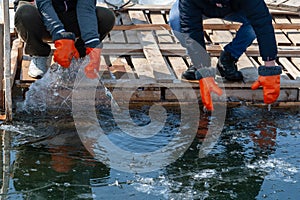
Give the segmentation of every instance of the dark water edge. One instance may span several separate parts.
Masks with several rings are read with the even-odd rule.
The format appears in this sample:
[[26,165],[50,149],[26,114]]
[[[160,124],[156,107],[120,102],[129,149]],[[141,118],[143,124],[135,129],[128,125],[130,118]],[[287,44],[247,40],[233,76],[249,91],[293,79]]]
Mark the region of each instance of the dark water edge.
[[[203,134],[197,136],[185,154],[173,163],[162,169],[152,172],[140,174],[126,173],[109,168],[91,155],[82,144],[70,119],[66,117],[47,119],[41,120],[41,116],[34,116],[30,119],[22,116],[11,125],[1,125],[2,134],[10,134],[12,141],[12,146],[4,151],[10,154],[10,162],[9,187],[6,196],[3,192],[1,196],[10,199],[158,199],[298,199],[300,192],[299,157],[300,143],[300,107],[295,107],[288,109],[273,109],[269,112],[263,108],[243,107],[227,109],[226,119],[221,136],[211,152],[205,158],[198,158],[198,152],[203,140]],[[176,130],[178,120],[180,115],[173,109],[169,115],[171,119],[164,131],[169,133]],[[132,117],[141,125],[148,123],[146,109],[132,111]],[[113,122],[107,113],[99,117],[108,132],[114,133]],[[202,127],[211,120],[204,115],[200,121]],[[40,135],[45,136],[44,139],[28,141]],[[143,148],[132,143],[132,147]]]

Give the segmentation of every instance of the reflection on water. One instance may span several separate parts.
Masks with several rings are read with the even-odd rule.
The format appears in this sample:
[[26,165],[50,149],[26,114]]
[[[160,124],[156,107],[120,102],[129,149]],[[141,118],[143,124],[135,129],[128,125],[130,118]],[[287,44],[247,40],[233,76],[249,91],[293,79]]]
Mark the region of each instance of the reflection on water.
[[[28,116],[19,116],[13,125],[4,125],[0,126],[3,132],[12,134],[12,146],[10,150],[11,161],[8,194],[9,199],[119,199],[123,197],[129,199],[285,199],[297,199],[300,191],[299,161],[300,139],[300,109],[273,109],[269,112],[262,108],[239,107],[228,110],[224,128],[221,136],[211,152],[204,158],[198,158],[198,150],[203,140],[207,124],[211,123],[209,116],[202,115],[199,124],[199,130],[196,138],[186,153],[175,162],[160,170],[149,173],[139,174],[126,173],[111,169],[92,157],[82,144],[76,132],[72,119],[65,118],[47,119],[40,119],[39,123],[33,123]],[[109,114],[102,112],[99,116],[102,125],[112,140],[118,141],[118,137],[114,137],[114,130],[118,130]],[[166,141],[172,131],[177,131],[178,113],[177,109],[170,109],[168,117],[173,120],[168,120],[164,129]],[[147,109],[131,110],[131,115],[136,123],[142,126],[148,124]],[[154,148],[164,143],[164,135],[160,135],[155,142],[151,140],[151,144],[143,143],[138,143],[136,148],[140,149],[149,145]],[[125,141],[124,148],[135,148],[135,144]],[[36,140],[39,134],[43,135],[43,139]]]

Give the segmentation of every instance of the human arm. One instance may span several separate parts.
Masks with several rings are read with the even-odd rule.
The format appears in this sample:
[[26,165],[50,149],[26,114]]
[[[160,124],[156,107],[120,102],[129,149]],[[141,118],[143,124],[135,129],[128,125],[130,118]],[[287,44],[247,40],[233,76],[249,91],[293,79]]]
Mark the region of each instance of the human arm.
[[261,57],[265,63],[265,65],[259,67],[258,70],[259,77],[253,84],[251,88],[254,90],[262,86],[263,88],[264,101],[266,104],[270,104],[276,101],[279,96],[280,92],[280,75],[282,71],[281,66],[277,66],[275,62],[277,55],[277,47],[275,35],[274,30],[272,23],[272,18],[266,5],[264,1],[258,0],[254,0],[250,1],[242,1],[244,2],[239,4],[244,11],[251,24],[256,34],[258,42]]
[[60,33],[65,31],[63,23],[60,20],[52,4],[52,0],[36,0],[36,5],[38,9],[41,14],[43,22],[47,29],[50,33],[52,37],[53,41],[54,41],[61,38],[62,37]]
[[86,49],[86,53],[89,57],[89,63],[85,67],[84,71],[87,78],[93,79],[98,78],[98,74],[100,67],[101,55],[102,49],[102,45],[98,31],[98,24],[96,12],[96,5],[94,0],[78,0],[77,5],[77,12],[81,14],[77,16],[80,29],[81,33],[81,37],[85,43]]
[[51,0],[36,0],[36,4],[38,9],[41,14],[43,22],[47,29],[50,33],[54,42],[56,49],[54,52],[54,61],[61,65],[63,67],[67,68],[70,64],[72,59],[75,58],[79,58],[79,54],[76,48],[75,47],[75,34],[71,32],[66,32],[66,31],[63,24],[59,18],[53,5]]
[[79,28],[81,33],[81,37],[85,43],[86,47],[95,48],[95,47],[100,48],[102,48],[102,45],[99,38],[100,38],[98,31],[98,24],[96,12],[96,4],[94,0],[78,0],[77,3],[77,13],[79,13],[77,16]]
[[260,0],[243,1],[239,0],[235,0],[235,1],[239,1],[240,8],[245,14],[247,18],[251,24],[255,32],[257,39],[259,47],[260,54],[264,62],[265,61],[273,61],[276,59],[277,55],[277,47],[275,35],[274,30],[272,23],[272,17],[264,1]]

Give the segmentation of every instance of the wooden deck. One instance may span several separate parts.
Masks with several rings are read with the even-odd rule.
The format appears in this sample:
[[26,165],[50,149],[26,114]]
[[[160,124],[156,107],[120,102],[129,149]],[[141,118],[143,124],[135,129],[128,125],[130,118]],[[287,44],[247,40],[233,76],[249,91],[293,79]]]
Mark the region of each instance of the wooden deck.
[[[115,28],[104,41],[104,46],[102,56],[102,60],[103,80],[106,86],[112,90],[117,89],[118,85],[127,86],[121,90],[114,98],[120,98],[127,92],[124,90],[139,86],[139,89],[131,99],[135,101],[176,101],[176,96],[170,91],[175,90],[185,90],[185,80],[181,80],[181,73],[186,70],[190,62],[185,50],[179,43],[172,33],[168,24],[170,6],[164,6],[134,5],[117,12],[117,19]],[[300,103],[300,17],[295,10],[272,10],[278,48],[278,56],[277,63],[283,67],[283,71],[281,85],[281,93],[278,101],[282,104],[295,104]],[[262,102],[263,98],[262,89],[252,91],[250,88],[253,81],[257,79],[257,67],[263,63],[259,53],[256,40],[248,49],[246,53],[241,57],[238,63],[238,67],[245,77],[245,83],[237,83],[227,82],[217,75],[217,80],[223,88],[227,95],[228,102],[248,102],[253,103]],[[240,25],[236,23],[227,22],[221,19],[209,19],[204,21],[205,37],[207,45],[207,49],[211,57],[212,66],[215,66],[222,48],[235,36],[236,31]],[[22,54],[22,44],[17,38],[13,44],[12,63],[14,78],[14,83],[16,87],[29,87],[31,83],[36,81],[27,75],[29,60],[29,56]],[[199,87],[197,81],[191,81],[192,86],[199,97]],[[276,8],[281,6],[281,4],[277,4]],[[269,3],[274,5],[274,0]]]
[[294,12],[299,12],[300,10],[300,1],[296,0],[265,0],[269,8],[274,9],[282,10],[286,10]]

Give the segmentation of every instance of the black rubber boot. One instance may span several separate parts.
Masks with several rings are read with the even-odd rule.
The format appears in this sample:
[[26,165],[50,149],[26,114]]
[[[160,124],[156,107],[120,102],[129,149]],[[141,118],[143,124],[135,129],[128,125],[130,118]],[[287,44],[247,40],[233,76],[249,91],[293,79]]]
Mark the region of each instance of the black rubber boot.
[[197,71],[196,67],[194,67],[193,65],[189,67],[186,71],[182,73],[182,78],[188,80],[196,80],[195,73]]
[[217,64],[217,68],[219,72],[222,77],[225,77],[226,80],[231,81],[241,81],[243,80],[243,76],[241,72],[237,70],[237,59],[233,58],[230,53],[225,51],[222,51],[220,55],[220,57]]

